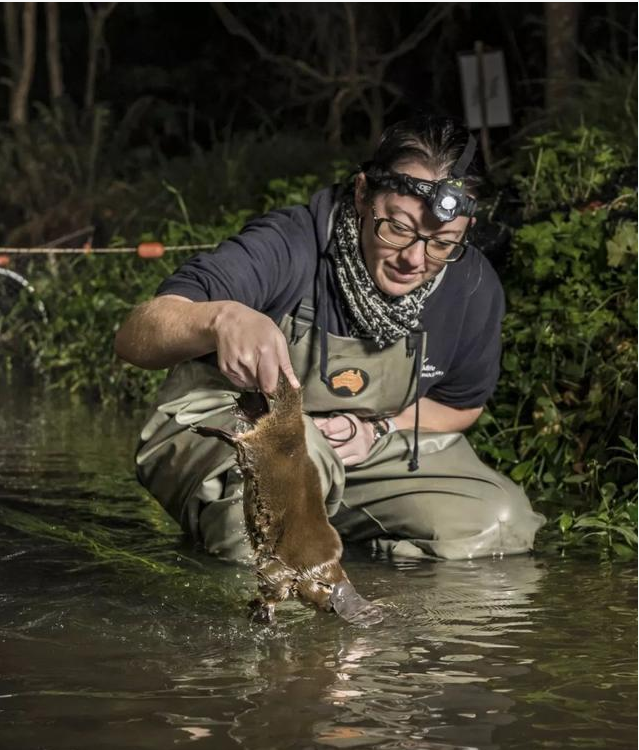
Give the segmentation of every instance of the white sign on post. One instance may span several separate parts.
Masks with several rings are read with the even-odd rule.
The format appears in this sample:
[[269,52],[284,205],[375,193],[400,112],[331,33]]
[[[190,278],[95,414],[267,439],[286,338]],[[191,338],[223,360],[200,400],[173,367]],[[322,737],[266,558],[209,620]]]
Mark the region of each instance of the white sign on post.
[[[487,127],[507,126],[512,123],[505,63],[502,50],[487,51],[482,54],[482,59]],[[480,129],[482,125],[479,84],[478,56],[473,53],[463,53],[458,56],[463,92],[463,99],[466,123],[470,130]]]

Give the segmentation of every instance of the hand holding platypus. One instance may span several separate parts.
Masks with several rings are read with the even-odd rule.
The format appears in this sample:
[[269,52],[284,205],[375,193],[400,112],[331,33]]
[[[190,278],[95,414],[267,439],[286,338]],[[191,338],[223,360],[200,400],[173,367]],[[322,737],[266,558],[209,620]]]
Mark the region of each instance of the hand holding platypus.
[[231,433],[216,428],[194,427],[199,434],[220,437],[235,447],[244,477],[244,511],[247,529],[256,558],[259,598],[251,603],[253,620],[273,622],[275,604],[291,597],[327,611],[334,611],[351,623],[365,627],[380,622],[383,618],[380,610],[357,594],[340,563],[343,548],[339,535],[328,521],[317,468],[308,454],[302,412],[301,390],[294,389],[286,378],[281,377],[269,412],[266,397],[259,394],[242,394],[237,405],[254,428],[246,433]]

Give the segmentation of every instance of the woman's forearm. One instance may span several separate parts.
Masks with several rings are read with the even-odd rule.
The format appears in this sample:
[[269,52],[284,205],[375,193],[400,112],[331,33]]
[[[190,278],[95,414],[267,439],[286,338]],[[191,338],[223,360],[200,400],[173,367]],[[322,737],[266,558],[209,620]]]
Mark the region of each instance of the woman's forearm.
[[[421,430],[439,432],[461,432],[468,428],[476,421],[483,411],[482,407],[467,409],[457,409],[441,404],[424,396],[420,399],[419,420],[419,426]],[[393,419],[399,429],[413,429],[415,417],[415,404],[407,408]]]
[[115,350],[117,355],[131,364],[147,369],[163,369],[189,359],[203,355],[215,350],[215,319],[225,302],[193,302],[183,297],[167,295],[155,298],[136,307],[118,331],[115,338]]

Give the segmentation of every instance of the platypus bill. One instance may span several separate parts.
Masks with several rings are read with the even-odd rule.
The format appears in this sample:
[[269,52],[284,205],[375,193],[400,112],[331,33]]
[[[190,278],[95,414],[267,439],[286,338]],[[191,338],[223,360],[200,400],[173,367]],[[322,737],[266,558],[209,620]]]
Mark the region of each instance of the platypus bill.
[[253,428],[244,433],[231,433],[221,429],[198,426],[192,427],[198,434],[222,438],[236,449],[244,480],[243,502],[246,525],[256,560],[259,596],[251,605],[251,619],[273,623],[275,604],[291,597],[326,611],[334,611],[350,623],[365,627],[381,622],[383,617],[380,609],[357,594],[340,563],[343,547],[338,533],[329,523],[322,494],[318,470],[308,454],[302,412],[301,390],[295,390],[283,376],[273,397],[270,411],[268,400],[261,394],[243,394],[238,399],[238,408]]

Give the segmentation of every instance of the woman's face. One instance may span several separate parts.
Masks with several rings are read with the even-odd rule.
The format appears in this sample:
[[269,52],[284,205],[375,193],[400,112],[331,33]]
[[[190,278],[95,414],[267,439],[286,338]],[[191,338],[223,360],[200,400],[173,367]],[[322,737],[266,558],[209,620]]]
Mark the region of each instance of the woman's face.
[[[441,271],[445,264],[432,259],[426,255],[423,241],[419,240],[406,249],[399,249],[384,243],[374,232],[373,206],[377,218],[391,218],[413,229],[419,234],[438,237],[443,240],[454,242],[462,239],[470,220],[468,217],[460,216],[449,222],[439,222],[428,208],[424,200],[412,195],[401,196],[396,193],[384,193],[376,196],[372,206],[364,201],[365,176],[361,173],[356,180],[355,205],[359,216],[363,219],[361,229],[361,247],[366,266],[377,287],[388,296],[402,296],[414,290]],[[397,166],[396,171],[424,180],[435,180],[439,177],[418,163],[410,163]]]

